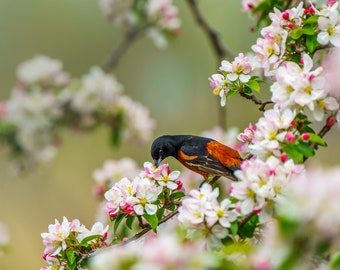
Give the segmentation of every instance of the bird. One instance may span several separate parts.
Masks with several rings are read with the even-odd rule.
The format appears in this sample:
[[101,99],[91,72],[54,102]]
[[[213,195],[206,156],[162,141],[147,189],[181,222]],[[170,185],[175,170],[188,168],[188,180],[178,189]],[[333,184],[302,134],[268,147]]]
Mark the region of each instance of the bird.
[[212,177],[216,177],[215,181],[221,176],[226,177],[234,181],[238,180],[234,175],[235,171],[240,169],[242,159],[239,152],[215,140],[210,138],[192,135],[163,135],[154,140],[151,146],[151,155],[155,165],[157,168],[165,158],[172,156],[189,169],[201,175],[206,180]]

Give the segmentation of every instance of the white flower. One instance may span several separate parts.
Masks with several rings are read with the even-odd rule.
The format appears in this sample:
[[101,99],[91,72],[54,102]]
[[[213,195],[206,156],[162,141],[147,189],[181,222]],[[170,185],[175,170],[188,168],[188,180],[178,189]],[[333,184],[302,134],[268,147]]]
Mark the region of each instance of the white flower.
[[17,76],[20,81],[26,84],[45,83],[65,84],[68,80],[68,75],[62,71],[63,66],[60,60],[52,59],[44,55],[37,55],[37,56],[20,64],[17,69]]

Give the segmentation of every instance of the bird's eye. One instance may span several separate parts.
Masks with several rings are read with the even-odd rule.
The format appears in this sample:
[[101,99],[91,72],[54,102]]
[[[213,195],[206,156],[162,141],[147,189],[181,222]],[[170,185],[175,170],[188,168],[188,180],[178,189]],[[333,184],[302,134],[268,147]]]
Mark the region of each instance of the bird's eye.
[[160,149],[159,152],[160,155],[164,154],[163,153],[163,149]]

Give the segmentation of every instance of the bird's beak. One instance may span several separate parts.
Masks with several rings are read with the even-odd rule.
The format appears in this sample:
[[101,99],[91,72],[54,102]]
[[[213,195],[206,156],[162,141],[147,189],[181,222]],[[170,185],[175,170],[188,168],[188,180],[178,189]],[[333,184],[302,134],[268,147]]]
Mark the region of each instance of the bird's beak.
[[162,160],[162,157],[157,158],[159,159],[154,159],[154,164],[156,167],[160,167],[159,166]]

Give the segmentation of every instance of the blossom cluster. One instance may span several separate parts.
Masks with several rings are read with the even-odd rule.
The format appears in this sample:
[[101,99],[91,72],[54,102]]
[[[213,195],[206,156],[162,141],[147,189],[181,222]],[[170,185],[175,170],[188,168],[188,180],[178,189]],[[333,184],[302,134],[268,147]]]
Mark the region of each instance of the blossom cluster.
[[312,71],[313,61],[308,54],[304,54],[301,60],[303,65],[302,68],[296,63],[291,61],[284,62],[277,70],[275,77],[276,81],[272,85],[270,89],[272,93],[272,101],[279,106],[281,110],[289,109],[291,110],[300,111],[311,116],[310,119],[317,121],[322,121],[326,112],[333,112],[339,110],[339,105],[336,99],[328,95],[325,78],[322,74],[323,67],[319,67]]
[[198,241],[183,240],[176,232],[165,229],[165,230],[158,232],[157,236],[153,235],[149,235],[142,241],[138,241],[131,243],[127,246],[120,245],[118,246],[114,246],[106,250],[101,252],[91,260],[89,269],[94,270],[117,269],[117,270],[132,269],[140,270],[145,269],[186,269],[190,270],[199,269],[216,269],[220,264],[221,258],[212,252],[206,251],[202,242]]
[[221,100],[221,106],[225,106],[227,97],[229,98],[238,92],[243,92],[248,93],[253,90],[258,91],[258,82],[257,77],[252,77],[251,74],[254,68],[249,58],[242,53],[241,53],[231,62],[223,59],[219,68],[219,73],[213,74],[209,79],[210,85],[213,89],[213,93],[220,96]]
[[80,223],[80,221],[76,219],[70,221],[64,216],[61,223],[55,219],[55,223],[48,226],[48,232],[41,234],[42,240],[45,247],[43,256],[44,260],[50,265],[41,268],[42,270],[63,269],[79,269],[79,266],[84,262],[81,257],[94,251],[107,246],[106,239],[109,226],[104,227],[100,222],[95,223],[90,230]]
[[155,230],[158,225],[158,220],[163,217],[165,210],[174,210],[173,207],[177,204],[179,199],[184,195],[182,189],[182,184],[179,179],[180,171],[170,171],[170,170],[167,164],[161,164],[157,169],[151,162],[144,162],[144,169],[139,174],[132,179],[125,177],[113,185],[104,195],[106,200],[107,200],[106,207],[108,215],[114,220],[120,220],[121,217],[144,217],[146,222]]
[[55,156],[57,147],[60,142],[60,132],[66,128],[72,131],[83,132],[88,131],[101,124],[108,126],[112,134],[112,143],[116,144],[125,139],[132,139],[136,141],[145,142],[150,138],[155,122],[150,118],[148,110],[140,104],[123,95],[123,88],[113,75],[106,74],[99,67],[93,67],[88,74],[79,79],[70,77],[63,69],[60,61],[41,55],[39,55],[19,65],[17,71],[18,82],[12,91],[9,99],[1,104],[0,125],[0,141],[11,150],[12,154],[20,169],[29,169],[42,162],[48,162]]
[[[252,269],[263,269],[263,265],[268,269],[278,269],[287,264],[287,262],[299,269],[336,269],[339,262],[337,251],[340,243],[339,232],[339,210],[337,206],[340,203],[338,193],[340,189],[339,183],[340,169],[336,168],[324,170],[326,169],[315,168],[307,170],[305,174],[301,174],[294,177],[285,192],[286,196],[285,200],[277,209],[278,218],[269,223],[263,234],[263,242],[251,257]],[[325,260],[325,255],[330,258],[330,261]],[[293,243],[299,243],[298,247]],[[284,252],[289,250],[293,252]]]
[[207,240],[209,245],[216,247],[221,246],[221,240],[227,237],[229,233],[229,228],[231,227],[231,223],[235,221],[238,215],[234,206],[229,199],[226,198],[220,202],[218,201],[219,189],[214,187],[214,190],[210,184],[206,183],[201,186],[200,190],[193,189],[189,192],[189,196],[182,201],[182,205],[180,206],[178,220],[188,229],[195,233],[200,232]]
[[120,181],[123,177],[132,178],[136,176],[141,171],[137,164],[133,159],[129,158],[124,158],[118,161],[114,160],[108,160],[104,162],[103,167],[94,171],[92,176],[96,183],[95,190],[95,194],[99,199],[103,198],[105,192],[109,190],[116,182]]
[[[322,122],[326,117],[326,126],[332,126],[335,121],[334,115],[338,112],[339,108],[336,91],[327,80],[330,67],[334,67],[335,60],[329,61],[322,68],[317,60],[312,58],[319,49],[324,49],[324,46],[338,46],[338,27],[340,20],[338,8],[338,1],[327,1],[326,5],[318,9],[313,5],[305,6],[302,2],[295,7],[280,11],[277,7],[269,16],[270,21],[269,25],[261,30],[262,37],[257,39],[256,45],[251,46],[255,56],[246,57],[241,53],[231,63],[223,59],[218,74],[213,74],[209,79],[210,85],[214,90],[214,94],[219,95],[221,99],[221,106],[225,105],[226,99],[238,93],[252,100],[252,91],[259,92],[259,79],[251,74],[263,69],[265,77],[274,81],[270,88],[272,96],[268,104],[273,103],[273,108],[267,109],[254,126],[252,124],[237,136],[243,144],[238,150],[249,154],[250,159],[243,162],[240,170],[235,172],[240,181],[231,184],[230,196],[236,200],[235,207],[241,215],[258,214],[260,222],[264,222],[272,216],[274,208],[282,201],[284,188],[290,183],[291,176],[299,175],[305,170],[301,164],[308,158],[315,154],[315,146],[326,146],[325,142],[310,126],[311,122]],[[243,1],[244,9],[255,9],[261,6],[262,1]],[[319,65],[314,68],[314,61]]]
[[134,26],[147,27],[148,34],[158,46],[163,47],[166,43],[164,34],[177,35],[180,29],[180,20],[178,17],[178,8],[174,5],[172,0],[149,0],[145,1],[119,0],[100,0],[99,3],[102,11],[108,20],[125,27],[130,27]]
[[256,44],[252,46],[255,55],[254,59],[257,67],[263,68],[266,76],[271,76],[275,75],[277,69],[283,61],[296,59],[296,53],[307,52],[312,53],[319,48],[330,45],[336,47],[340,47],[340,33],[338,1],[329,1],[329,4],[318,9],[312,5],[306,8],[304,7],[302,2],[296,7],[282,11],[274,7],[274,13],[269,14],[271,24],[261,30],[262,37],[257,39]]
[[240,214],[243,216],[250,214],[258,214],[260,223],[264,223],[273,215],[273,211],[276,206],[281,204],[285,195],[284,190],[290,182],[292,177],[302,174],[304,171],[304,165],[297,165],[290,159],[284,162],[272,156],[265,161],[256,158],[244,161],[241,166],[241,170],[235,172],[235,176],[241,181],[237,182],[232,182],[229,195],[237,200],[235,208],[239,210]]

